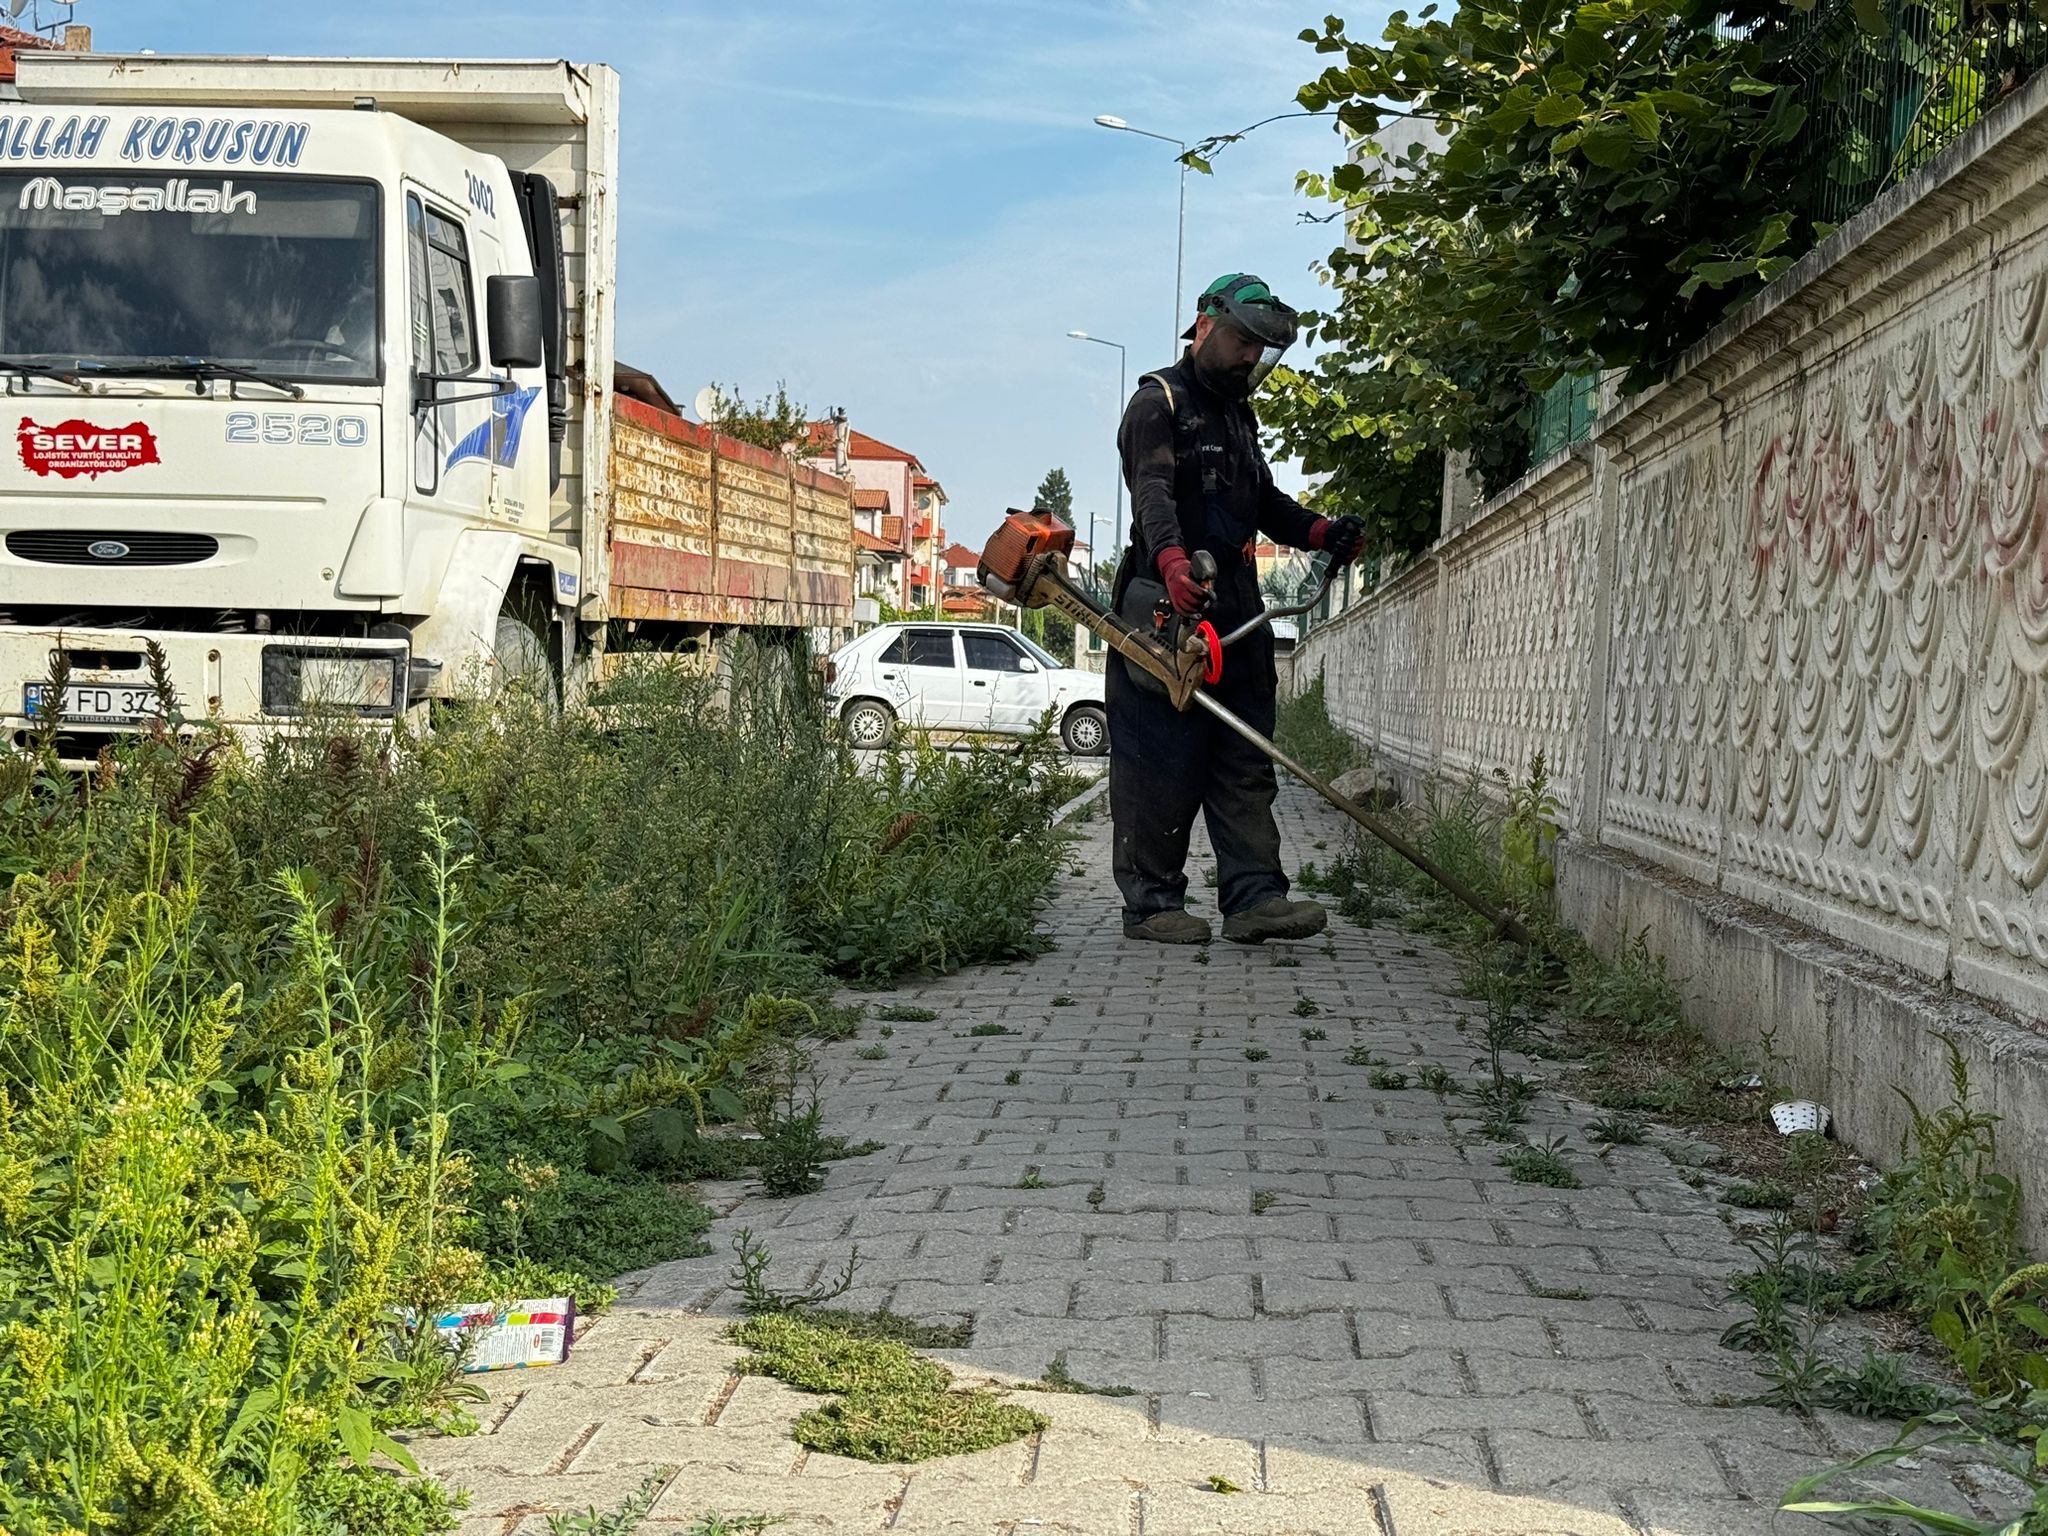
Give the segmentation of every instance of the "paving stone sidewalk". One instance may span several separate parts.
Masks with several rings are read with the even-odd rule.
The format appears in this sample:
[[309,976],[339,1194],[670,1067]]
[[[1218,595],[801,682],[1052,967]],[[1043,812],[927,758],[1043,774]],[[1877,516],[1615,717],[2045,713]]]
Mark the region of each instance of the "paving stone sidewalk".
[[[1434,1062],[1472,1081],[1479,1029],[1450,955],[1395,926],[1334,924],[1327,943],[1195,951],[1128,943],[1116,928],[1106,821],[1089,824],[1048,922],[1058,947],[1032,964],[980,969],[869,999],[935,1008],[935,1023],[864,1024],[859,1042],[827,1047],[819,1062],[830,1128],[883,1150],[835,1165],[820,1194],[774,1202],[749,1186],[712,1187],[714,1254],[629,1276],[618,1307],[586,1330],[564,1368],[494,1378],[485,1435],[421,1446],[423,1463],[473,1491],[464,1536],[546,1531],[546,1511],[614,1504],[658,1468],[674,1468],[645,1530],[679,1532],[708,1511],[787,1516],[783,1531],[975,1536],[1507,1536],[1511,1533],[1706,1536],[1822,1527],[1771,1511],[1790,1480],[1889,1438],[1889,1426],[1719,1404],[1760,1390],[1749,1360],[1720,1348],[1726,1276],[1750,1262],[1709,1195],[1690,1188],[1657,1145],[1594,1152],[1582,1133],[1587,1112],[1546,1093],[1531,1112],[1530,1138],[1569,1135],[1585,1188],[1563,1191],[1511,1183],[1493,1145],[1459,1133],[1456,1098],[1371,1087],[1346,1055],[1361,1047],[1406,1070]],[[817,1399],[731,1370],[730,1235],[744,1225],[767,1242],[783,1287],[863,1257],[851,1305],[974,1323],[972,1347],[940,1354],[963,1379],[1037,1379],[1056,1358],[1081,1382],[1137,1388],[1126,1398],[1031,1394],[1053,1427],[1026,1444],[910,1467],[879,1467],[806,1452],[788,1437],[792,1420]],[[1291,867],[1341,848],[1340,819],[1293,788],[1281,800]],[[1212,1475],[1247,1491],[1211,1492]]]

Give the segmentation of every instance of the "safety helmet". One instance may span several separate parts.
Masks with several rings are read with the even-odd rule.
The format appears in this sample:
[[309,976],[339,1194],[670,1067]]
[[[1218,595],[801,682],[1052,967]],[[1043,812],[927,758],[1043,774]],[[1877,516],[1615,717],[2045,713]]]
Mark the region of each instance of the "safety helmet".
[[[1197,302],[1197,316],[1205,314],[1233,321],[1249,335],[1268,346],[1284,349],[1292,344],[1298,333],[1298,312],[1281,302],[1259,276],[1234,272],[1218,278],[1204,289]],[[1193,340],[1195,327],[1192,323],[1182,337]]]
[[[1230,273],[1216,279],[1204,289],[1197,302],[1197,315],[1209,315],[1233,324],[1262,345],[1263,353],[1253,370],[1250,382],[1255,388],[1297,338],[1299,328],[1298,313],[1278,299],[1260,277],[1245,273]],[[1191,324],[1182,339],[1194,340],[1196,326]]]

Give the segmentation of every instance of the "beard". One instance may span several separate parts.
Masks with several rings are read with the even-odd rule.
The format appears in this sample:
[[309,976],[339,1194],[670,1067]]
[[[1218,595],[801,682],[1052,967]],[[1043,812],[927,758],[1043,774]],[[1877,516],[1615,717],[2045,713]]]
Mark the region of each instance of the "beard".
[[1209,354],[1213,354],[1216,349],[1212,343],[1206,343],[1194,350],[1193,359],[1197,376],[1206,387],[1227,399],[1240,400],[1248,398],[1251,391],[1251,380],[1255,362],[1236,364],[1218,364],[1210,360]]

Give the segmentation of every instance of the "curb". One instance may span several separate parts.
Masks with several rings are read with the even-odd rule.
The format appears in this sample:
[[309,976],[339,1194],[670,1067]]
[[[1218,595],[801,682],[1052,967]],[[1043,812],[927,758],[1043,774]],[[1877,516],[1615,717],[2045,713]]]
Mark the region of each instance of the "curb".
[[1053,825],[1058,826],[1064,824],[1094,799],[1106,792],[1109,776],[1105,773],[1059,808],[1053,815]]

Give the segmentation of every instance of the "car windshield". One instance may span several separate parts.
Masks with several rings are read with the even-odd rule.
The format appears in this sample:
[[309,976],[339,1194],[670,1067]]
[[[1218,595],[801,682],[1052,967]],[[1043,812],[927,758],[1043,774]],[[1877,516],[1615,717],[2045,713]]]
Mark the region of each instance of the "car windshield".
[[84,362],[112,371],[201,358],[282,377],[369,383],[378,380],[377,189],[372,185],[294,177],[177,177],[158,181],[130,174],[0,175],[0,355]]
[[1008,631],[1012,637],[1021,643],[1029,653],[1045,667],[1051,669],[1063,669],[1067,664],[1058,660],[1028,637],[1017,631]]

